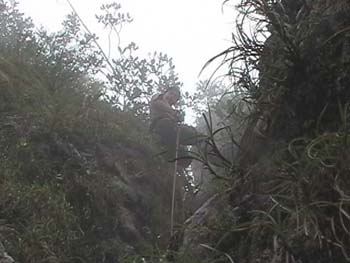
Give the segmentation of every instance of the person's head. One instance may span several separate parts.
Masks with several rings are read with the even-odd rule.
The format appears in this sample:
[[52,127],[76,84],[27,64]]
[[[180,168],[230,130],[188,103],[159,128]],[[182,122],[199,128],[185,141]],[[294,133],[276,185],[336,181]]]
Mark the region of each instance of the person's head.
[[166,90],[166,91],[163,96],[165,100],[167,100],[170,105],[174,105],[180,98],[180,91],[178,87],[174,87],[174,86]]

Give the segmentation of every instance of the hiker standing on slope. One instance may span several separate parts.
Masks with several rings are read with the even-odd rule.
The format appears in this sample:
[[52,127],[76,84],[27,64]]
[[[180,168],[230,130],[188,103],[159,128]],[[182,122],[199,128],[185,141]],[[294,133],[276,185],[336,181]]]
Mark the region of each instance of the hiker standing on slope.
[[159,137],[160,141],[167,149],[169,158],[174,159],[176,148],[177,134],[179,131],[179,144],[178,153],[180,166],[184,168],[188,166],[192,161],[189,159],[181,159],[181,157],[188,157],[187,146],[190,145],[196,145],[198,140],[198,133],[194,127],[181,123],[181,117],[179,112],[173,108],[180,99],[181,96],[179,88],[175,87],[169,87],[164,93],[156,95],[153,97],[150,103],[151,131]]

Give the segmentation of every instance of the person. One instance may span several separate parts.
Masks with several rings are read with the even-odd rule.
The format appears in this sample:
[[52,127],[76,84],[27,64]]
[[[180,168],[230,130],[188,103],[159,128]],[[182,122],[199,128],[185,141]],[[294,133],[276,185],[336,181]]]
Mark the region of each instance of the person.
[[183,168],[186,168],[191,162],[188,151],[188,146],[198,144],[198,134],[195,128],[191,126],[182,123],[180,112],[174,109],[174,107],[181,97],[180,91],[178,87],[172,86],[165,91],[164,93],[156,95],[151,99],[150,106],[150,112],[151,124],[150,128],[151,132],[157,135],[160,141],[167,148],[167,158],[174,161],[176,152],[177,135],[179,132],[178,162],[178,165]]

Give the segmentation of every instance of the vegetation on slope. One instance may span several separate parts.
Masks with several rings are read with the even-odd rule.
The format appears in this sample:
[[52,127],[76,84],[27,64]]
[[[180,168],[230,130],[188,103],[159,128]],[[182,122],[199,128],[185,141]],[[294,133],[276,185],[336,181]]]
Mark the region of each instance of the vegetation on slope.
[[[111,61],[96,45],[96,37],[81,30],[78,17],[74,14],[67,17],[62,31],[52,34],[38,29],[12,5],[0,0],[0,151],[0,237],[8,253],[20,262],[150,262],[164,260],[157,248],[164,248],[167,238],[170,197],[168,166],[160,157],[154,157],[160,151],[147,131],[147,102],[152,95],[167,84],[179,85],[171,60],[166,55],[155,53],[152,58],[141,59],[134,55],[135,43],[118,49],[118,57]],[[184,240],[194,240],[190,252],[182,247],[176,261],[181,262],[339,262],[350,262],[349,135],[349,30],[349,1],[242,0],[238,7],[240,13],[232,47],[216,56],[229,63],[235,96],[231,103],[242,97],[244,118],[232,111],[232,120],[243,119],[245,130],[240,143],[240,151],[235,159],[227,158],[216,146],[216,136],[224,131],[231,135],[230,142],[236,141],[230,125],[208,133],[212,153],[197,156],[217,179],[220,194],[209,202],[209,220],[192,216],[184,233]],[[128,14],[118,20],[102,14],[98,19],[108,27],[123,26],[131,21]],[[101,9],[120,11],[120,5],[110,4]],[[148,249],[157,255],[141,256]],[[205,121],[209,129],[213,127],[209,116]],[[249,19],[253,30],[245,31]],[[190,226],[199,230],[191,233]]]
[[[228,204],[227,211],[214,221],[199,226],[199,232],[209,229],[206,233],[211,237],[200,241],[206,243],[206,252],[211,251],[214,255],[208,258],[207,253],[196,253],[210,262],[350,262],[350,246],[349,139],[349,28],[350,22],[348,14],[350,7],[348,1],[306,1],[284,0],[279,1],[259,0],[248,1],[242,0],[238,7],[240,14],[237,20],[237,32],[233,36],[233,46],[218,55],[215,59],[223,57],[223,63],[229,64],[230,69],[229,76],[235,79],[233,87],[245,103],[246,129],[240,143],[240,151],[237,162],[233,161],[228,165],[230,173],[219,174],[226,189],[223,199]],[[203,160],[210,167],[210,160]]]
[[[63,30],[51,34],[44,30],[35,28],[31,20],[23,15],[12,1],[0,1],[0,201],[0,239],[9,254],[18,262],[126,262],[127,258],[153,246],[165,247],[170,229],[171,179],[169,175],[169,164],[164,161],[159,154],[162,150],[148,132],[147,101],[158,90],[167,85],[179,85],[171,60],[165,54],[155,53],[149,58],[139,58],[134,55],[135,45],[131,44],[125,48],[119,47],[119,56],[112,61],[107,61],[104,54],[96,45],[96,37],[83,31],[77,16],[71,13],[63,23]],[[100,15],[100,20],[107,26],[115,26],[119,23],[125,24],[126,20],[113,19],[109,16]],[[101,10],[114,8],[118,11],[120,6],[112,3]]]

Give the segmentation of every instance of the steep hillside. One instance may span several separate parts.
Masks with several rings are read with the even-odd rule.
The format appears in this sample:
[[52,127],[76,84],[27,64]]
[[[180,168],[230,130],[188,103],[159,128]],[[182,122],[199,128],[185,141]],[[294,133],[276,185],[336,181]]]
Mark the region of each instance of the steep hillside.
[[[184,182],[179,183],[176,190],[176,233],[170,238],[170,215],[173,165],[162,158],[162,147],[149,132],[147,102],[158,89],[170,84],[180,86],[170,58],[160,54],[150,60],[133,57],[134,43],[120,50],[120,58],[109,61],[101,50],[96,48],[95,37],[81,31],[78,16],[69,14],[62,31],[51,34],[35,28],[32,22],[6,1],[0,1],[0,148],[0,262],[42,263],[47,262],[172,262],[309,263],[350,262],[349,100],[350,22],[348,14],[350,6],[347,0],[280,0],[240,0],[237,33],[233,35],[233,46],[218,55],[229,63],[229,77],[234,80],[233,90],[238,96],[226,100],[225,104],[241,103],[243,109],[240,116],[233,105],[226,123],[215,127],[212,116],[206,116],[205,124],[208,135],[205,142],[193,155],[209,178],[199,193],[192,207],[184,208]],[[244,126],[243,135],[234,133]],[[102,19],[104,23],[123,21]],[[188,190],[185,195],[195,193]]]
[[[183,246],[184,255],[198,260],[189,262],[297,262],[309,263],[350,262],[350,255],[349,142],[349,53],[349,12],[350,8],[349,1],[306,1],[284,0],[279,1],[241,0],[238,8],[240,15],[237,21],[237,32],[233,37],[233,46],[218,55],[228,62],[230,69],[229,76],[234,77],[236,93],[243,94],[246,106],[246,130],[240,142],[240,151],[236,159],[226,166],[228,173],[218,173],[213,184],[217,184],[221,190],[213,197],[187,221]],[[209,160],[204,160],[208,166],[213,165]]]
[[[167,247],[170,236],[170,217],[173,165],[162,158],[162,148],[149,132],[148,123],[145,112],[139,113],[141,102],[130,101],[122,107],[116,104],[117,99],[113,91],[106,92],[108,84],[96,76],[106,67],[99,50],[95,49],[90,36],[82,34],[76,16],[68,16],[64,31],[52,34],[35,29],[32,22],[6,1],[0,1],[0,170],[0,263],[12,262],[10,256],[17,262],[33,263],[48,262],[132,262],[133,258],[151,257],[153,252]],[[177,190],[175,224],[182,222],[182,197],[180,183]],[[112,83],[123,84],[121,80],[109,76]],[[130,84],[126,70],[122,79]],[[139,61],[123,57],[131,64]],[[142,60],[143,72],[148,61]],[[152,82],[146,79],[148,85]]]
[[[1,99],[0,132],[1,159],[0,164],[0,235],[8,253],[19,262],[115,262],[153,245],[166,246],[170,231],[171,177],[173,166],[162,160],[158,153],[162,151],[150,135],[147,124],[129,114],[123,113],[100,101],[96,101],[89,106],[88,116],[78,111],[82,110],[63,93],[61,98],[50,95],[36,74],[35,66],[24,63],[12,63],[2,58],[0,63],[1,81],[1,93],[10,95]],[[57,99],[65,100],[57,113],[53,103]],[[75,99],[80,99],[77,93]]]

